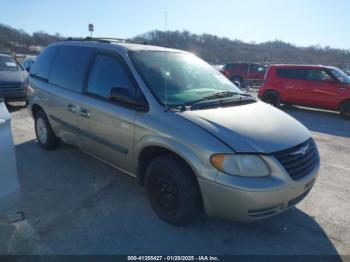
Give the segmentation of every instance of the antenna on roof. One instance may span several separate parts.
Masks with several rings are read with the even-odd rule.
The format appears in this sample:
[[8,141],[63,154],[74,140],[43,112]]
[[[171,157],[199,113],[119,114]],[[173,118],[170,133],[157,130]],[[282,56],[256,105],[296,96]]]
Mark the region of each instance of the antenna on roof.
[[[165,76],[165,111],[168,111],[168,91],[167,93],[168,85],[168,78],[169,74],[168,69],[168,56],[167,52],[165,53],[166,59],[166,63],[165,67],[166,71]],[[168,40],[167,23],[167,11],[165,11],[165,30],[166,38],[165,40],[166,44],[166,48],[168,45]]]

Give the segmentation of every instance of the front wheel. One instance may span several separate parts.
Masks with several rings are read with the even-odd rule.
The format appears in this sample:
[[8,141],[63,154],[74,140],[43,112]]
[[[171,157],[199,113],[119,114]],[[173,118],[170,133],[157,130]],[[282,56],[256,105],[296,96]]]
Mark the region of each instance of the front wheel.
[[153,209],[159,218],[171,224],[179,226],[188,224],[195,214],[198,209],[200,201],[200,194],[198,185],[195,176],[186,164],[175,156],[167,154],[159,156],[153,159],[146,170],[145,184],[149,200]]
[[340,108],[340,113],[342,117],[346,119],[350,119],[350,101],[347,101],[343,102]]
[[39,141],[39,145],[48,150],[52,150],[58,148],[61,143],[61,141],[54,133],[48,119],[46,115],[43,111],[40,111],[35,114],[35,131],[37,139]]
[[276,107],[279,107],[281,102],[281,101],[280,97],[278,93],[274,91],[268,91],[263,95],[262,100],[263,101],[266,103],[270,104]]

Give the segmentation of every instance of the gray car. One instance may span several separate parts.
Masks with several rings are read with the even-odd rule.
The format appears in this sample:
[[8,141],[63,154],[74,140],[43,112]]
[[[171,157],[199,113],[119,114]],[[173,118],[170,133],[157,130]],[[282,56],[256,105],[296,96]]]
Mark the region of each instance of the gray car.
[[318,151],[309,131],[296,120],[278,109],[258,101],[241,91],[218,71],[191,53],[173,49],[130,43],[109,39],[87,39],[83,40],[71,40],[52,44],[42,52],[31,69],[29,79],[29,108],[35,120],[35,128],[39,144],[46,149],[55,149],[64,141],[136,178],[145,186],[151,206],[160,218],[175,225],[187,224],[202,206],[207,215],[243,221],[253,221],[278,214],[292,207],[306,196],[314,184],[320,164]]
[[21,101],[27,102],[27,78],[28,74],[27,73],[18,62],[9,55],[4,54],[0,54],[0,97],[6,100],[6,102]]
[[11,123],[10,116],[4,103],[0,98],[0,215],[13,205],[19,198],[19,192],[20,188],[17,176],[17,171],[15,153],[11,128]]

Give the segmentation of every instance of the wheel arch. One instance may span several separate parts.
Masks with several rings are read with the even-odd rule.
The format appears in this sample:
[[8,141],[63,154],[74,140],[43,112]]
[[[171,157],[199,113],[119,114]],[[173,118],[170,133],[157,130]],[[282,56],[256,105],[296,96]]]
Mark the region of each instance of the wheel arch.
[[282,100],[281,93],[280,92],[273,88],[269,88],[265,90],[264,91],[262,95],[262,98],[266,93],[270,92],[274,92],[277,93],[280,97]]
[[337,109],[340,110],[344,103],[345,104],[347,102],[349,102],[350,104],[350,98],[346,98],[342,100],[339,104]]
[[134,161],[137,167],[136,172],[138,179],[142,185],[144,181],[145,172],[150,161],[156,157],[161,154],[169,154],[173,155],[182,161],[193,173],[197,177],[199,173],[196,167],[200,166],[201,162],[196,155],[192,152],[186,147],[172,140],[165,138],[161,138],[149,137],[147,142],[140,148],[135,152],[135,157]]
[[31,109],[32,116],[35,117],[35,114],[40,111],[44,111],[43,107],[38,104],[32,104]]

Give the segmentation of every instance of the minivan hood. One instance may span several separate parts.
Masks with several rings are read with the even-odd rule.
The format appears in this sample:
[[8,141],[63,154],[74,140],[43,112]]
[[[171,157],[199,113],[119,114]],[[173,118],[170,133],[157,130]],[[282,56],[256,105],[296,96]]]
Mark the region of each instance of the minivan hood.
[[301,123],[282,111],[262,102],[256,102],[250,104],[230,107],[226,107],[200,110],[190,110],[178,113],[195,124],[206,130],[226,144],[236,152],[243,153],[253,152],[266,153],[271,153],[289,148],[301,143],[310,138],[311,134]]
[[0,85],[7,84],[21,84],[25,81],[27,77],[27,72],[25,71],[19,70],[17,71],[0,71]]

